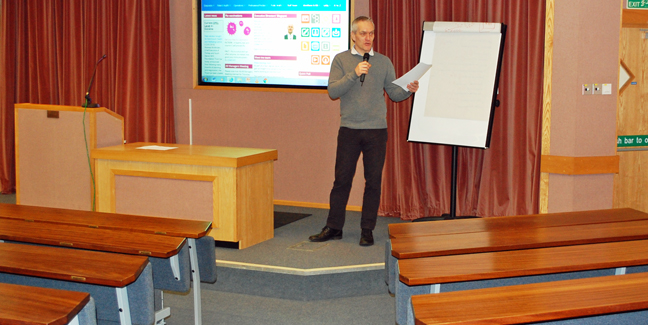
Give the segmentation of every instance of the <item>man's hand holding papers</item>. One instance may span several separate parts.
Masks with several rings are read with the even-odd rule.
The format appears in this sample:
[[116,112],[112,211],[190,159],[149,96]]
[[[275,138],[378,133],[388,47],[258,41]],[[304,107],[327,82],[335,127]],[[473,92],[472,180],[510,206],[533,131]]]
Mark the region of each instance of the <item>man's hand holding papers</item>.
[[417,89],[414,89],[414,91],[407,86],[416,81],[417,81],[431,68],[431,64],[427,64],[421,62],[415,66],[415,67],[398,79],[393,81],[393,83],[399,86],[405,90],[413,92]]

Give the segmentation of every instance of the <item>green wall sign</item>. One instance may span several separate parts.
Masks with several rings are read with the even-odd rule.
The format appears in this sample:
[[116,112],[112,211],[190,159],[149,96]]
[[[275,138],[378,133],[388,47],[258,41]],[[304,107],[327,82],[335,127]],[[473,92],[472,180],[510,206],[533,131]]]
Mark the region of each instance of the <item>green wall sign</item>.
[[[617,143],[617,147],[641,147],[648,146],[648,135],[628,135],[626,136],[618,136]],[[644,0],[647,1],[648,3],[648,0]]]
[[629,9],[648,9],[648,0],[626,0],[626,7]]

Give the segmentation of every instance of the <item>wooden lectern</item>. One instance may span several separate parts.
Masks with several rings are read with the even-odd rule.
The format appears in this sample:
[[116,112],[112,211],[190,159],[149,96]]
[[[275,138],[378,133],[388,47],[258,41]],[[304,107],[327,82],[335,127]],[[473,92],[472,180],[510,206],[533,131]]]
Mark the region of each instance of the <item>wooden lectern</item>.
[[[95,166],[89,159],[89,151],[93,149],[123,144],[124,138],[123,117],[105,108],[85,108],[78,106],[28,104],[15,104],[15,145],[16,167],[16,204],[83,210],[92,210],[92,180],[90,170]],[[84,126],[87,137],[87,151],[84,133]]]

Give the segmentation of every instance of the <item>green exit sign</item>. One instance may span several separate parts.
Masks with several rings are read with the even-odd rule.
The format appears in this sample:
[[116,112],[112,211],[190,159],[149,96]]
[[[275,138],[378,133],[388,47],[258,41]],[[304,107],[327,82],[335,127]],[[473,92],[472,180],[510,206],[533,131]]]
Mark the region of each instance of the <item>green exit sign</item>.
[[626,8],[629,9],[648,9],[648,0],[626,0]]
[[617,147],[643,147],[648,146],[648,135],[628,135],[626,136],[618,136],[617,141]]

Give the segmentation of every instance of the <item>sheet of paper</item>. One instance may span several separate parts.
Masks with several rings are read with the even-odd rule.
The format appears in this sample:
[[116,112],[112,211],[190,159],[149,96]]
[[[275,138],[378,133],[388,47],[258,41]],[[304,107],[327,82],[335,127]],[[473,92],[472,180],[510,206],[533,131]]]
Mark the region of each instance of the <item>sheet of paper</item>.
[[432,65],[421,62],[419,62],[415,67],[398,79],[392,82],[407,91],[407,85],[412,82],[419,79],[430,69]]
[[179,147],[170,147],[154,145],[149,145],[151,146],[146,146],[138,147],[135,149],[153,150],[162,150],[160,151],[175,149]]

